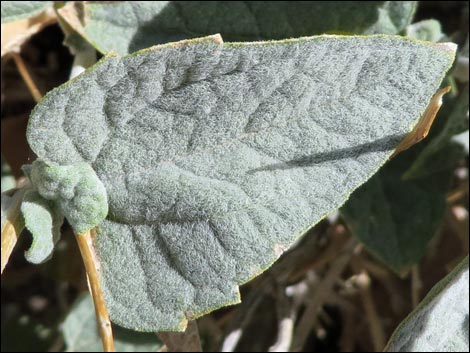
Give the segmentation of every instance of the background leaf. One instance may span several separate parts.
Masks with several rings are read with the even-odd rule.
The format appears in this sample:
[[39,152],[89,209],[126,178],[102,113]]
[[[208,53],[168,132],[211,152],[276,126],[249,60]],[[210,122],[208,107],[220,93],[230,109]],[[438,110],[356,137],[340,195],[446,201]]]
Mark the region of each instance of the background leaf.
[[341,213],[353,234],[377,257],[397,273],[403,275],[415,264],[419,261],[426,251],[428,243],[435,234],[442,222],[446,209],[446,196],[450,189],[454,169],[463,156],[463,150],[455,145],[447,145],[431,163],[439,164],[441,160],[446,159],[446,169],[439,167],[439,172],[435,172],[436,167],[432,165],[428,166],[431,171],[424,177],[413,180],[402,180],[402,176],[407,167],[414,161],[419,154],[419,150],[408,151],[391,161],[372,178],[353,193],[349,200],[341,209]]
[[53,1],[1,1],[1,23],[9,22],[26,18],[31,17],[37,15],[41,12],[53,6]]
[[445,36],[442,32],[441,25],[438,20],[430,19],[414,23],[406,27],[406,35],[416,39],[428,41],[437,42]]
[[183,329],[187,320],[240,300],[238,286],[262,272],[304,232],[344,202],[351,192],[378,170],[422,113],[453,59],[452,46],[417,42],[393,36],[383,37],[324,36],[277,42],[241,44],[222,44],[218,36],[158,47],[122,58],[109,56],[81,76],[48,94],[32,113],[28,129],[28,140],[35,153],[47,163],[63,165],[86,162],[93,167],[108,192],[109,215],[98,227],[95,243],[102,268],[102,284],[112,320],[128,328],[152,331]]
[[[94,311],[93,301],[89,293],[85,293],[78,297],[66,318],[62,326],[62,330],[66,346],[67,352],[99,352],[103,351],[101,339],[99,334]],[[115,346],[117,352],[157,352],[162,346],[158,339],[156,334],[150,333],[140,333],[122,328],[113,324],[113,330]]]
[[415,310],[398,327],[387,346],[386,351],[393,352],[465,352],[469,350],[469,267],[468,257],[457,266],[450,274],[435,286]]
[[[464,83],[469,81],[469,38],[467,32],[467,37],[464,45],[460,48],[454,68],[452,72],[452,76],[456,78],[459,81]],[[468,20],[467,25],[468,27]],[[468,13],[468,7],[467,10]]]
[[353,1],[347,2],[323,1],[319,2],[291,1],[169,1],[81,2],[69,3],[59,12],[64,19],[103,53],[114,51],[122,55],[157,44],[220,33],[225,40],[235,41],[281,39],[327,33],[374,34],[378,33],[395,34],[402,30],[410,23],[415,11],[417,1]]

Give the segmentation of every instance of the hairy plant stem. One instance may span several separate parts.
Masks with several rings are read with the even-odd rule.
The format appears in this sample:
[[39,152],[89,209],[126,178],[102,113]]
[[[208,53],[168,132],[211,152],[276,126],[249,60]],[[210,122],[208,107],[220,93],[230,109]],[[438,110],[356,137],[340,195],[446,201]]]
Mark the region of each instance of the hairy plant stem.
[[115,352],[112,328],[99,279],[99,263],[94,252],[92,230],[76,235],[77,240],[87,274],[89,287],[94,303],[96,317],[103,346],[105,352]]

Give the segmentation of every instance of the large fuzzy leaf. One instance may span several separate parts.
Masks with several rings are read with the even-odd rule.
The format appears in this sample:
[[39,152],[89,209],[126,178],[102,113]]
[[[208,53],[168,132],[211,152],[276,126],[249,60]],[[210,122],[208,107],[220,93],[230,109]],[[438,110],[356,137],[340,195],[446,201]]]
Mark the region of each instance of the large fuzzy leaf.
[[9,22],[34,16],[47,9],[53,6],[53,1],[1,1],[1,23]]
[[113,51],[124,54],[155,45],[183,39],[199,37],[219,32],[224,39],[233,41],[281,39],[327,33],[340,33],[373,34],[377,33],[396,34],[411,22],[416,6],[416,1],[352,1],[348,2],[322,1],[136,1],[106,2],[84,2],[80,1],[69,4],[59,11],[64,19],[103,53]]
[[392,336],[385,350],[391,352],[468,352],[469,347],[469,266],[468,257],[454,269],[454,270],[434,287],[420,304],[400,325]]
[[454,48],[450,45],[417,42],[393,36],[354,37],[350,36],[323,36],[278,42],[222,44],[219,36],[156,47],[125,57],[108,56],[81,76],[48,94],[33,112],[28,128],[28,140],[34,152],[48,164],[71,165],[79,163],[90,163],[108,193],[109,214],[97,229],[95,244],[101,263],[102,283],[112,319],[124,327],[153,331],[183,329],[187,318],[194,318],[216,308],[240,301],[238,286],[266,269],[297,238],[326,215],[340,206],[352,191],[367,180],[383,164],[420,116],[453,60]]
[[[102,343],[95,317],[95,312],[93,302],[90,295],[87,293],[78,297],[66,318],[62,326],[62,330],[67,350],[67,352],[99,352],[103,351]],[[118,352],[158,352],[162,345],[154,333],[141,333],[128,330],[118,326],[113,326],[113,333],[116,350]]]

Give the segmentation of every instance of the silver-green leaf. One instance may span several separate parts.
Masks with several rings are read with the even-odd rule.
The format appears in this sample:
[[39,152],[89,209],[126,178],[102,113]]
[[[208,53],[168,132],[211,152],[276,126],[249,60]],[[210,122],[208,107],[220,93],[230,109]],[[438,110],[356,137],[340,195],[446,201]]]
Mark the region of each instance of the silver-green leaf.
[[26,18],[32,17],[53,6],[53,1],[1,1],[1,23],[9,22]]
[[125,327],[145,331],[182,330],[189,320],[221,306],[240,302],[238,286],[264,271],[302,234],[329,213],[336,209],[387,160],[397,145],[416,123],[453,61],[455,49],[453,45],[418,42],[395,36],[322,36],[275,42],[223,43],[218,35],[205,38],[159,46],[124,57],[108,56],[82,75],[48,94],[32,113],[28,128],[28,141],[35,152],[46,164],[63,166],[87,162],[105,186],[109,204],[108,217],[98,226],[94,244],[101,263],[102,284],[112,320]]
[[69,4],[59,11],[63,18],[79,33],[103,53],[113,51],[122,55],[157,44],[161,44],[178,40],[205,36],[219,32],[225,40],[236,41],[281,39],[327,33],[378,34],[396,34],[405,28],[411,21],[415,11],[417,2],[413,1],[351,1],[347,2],[325,1],[130,1],[108,2],[88,2],[78,1]]
[[25,257],[30,263],[38,264],[48,260],[52,254],[55,245],[60,237],[60,228],[63,222],[63,217],[54,204],[41,197],[36,191],[28,190],[24,196],[21,205],[21,212],[24,219],[25,227],[31,232],[33,239],[31,246],[25,253]]
[[389,352],[469,352],[469,263],[467,258],[457,266],[452,272],[436,285],[432,289],[419,305],[400,325],[392,336],[385,350]]

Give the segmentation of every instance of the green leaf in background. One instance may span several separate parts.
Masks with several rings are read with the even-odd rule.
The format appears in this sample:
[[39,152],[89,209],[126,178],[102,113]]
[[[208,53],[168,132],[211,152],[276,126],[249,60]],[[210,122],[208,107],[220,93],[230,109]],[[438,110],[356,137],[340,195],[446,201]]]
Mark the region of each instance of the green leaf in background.
[[[448,106],[453,106],[452,112],[448,116],[444,126],[430,141],[422,152],[404,174],[403,178],[408,179],[414,179],[426,176],[428,173],[440,170],[447,169],[449,165],[445,158],[441,160],[441,165],[432,161],[438,158],[441,149],[445,147],[454,136],[469,129],[469,121],[468,117],[469,105],[469,86],[467,85],[454,102],[447,102]],[[433,165],[435,168],[432,170],[428,167],[425,166]],[[450,159],[449,163],[453,163]]]
[[81,34],[100,51],[104,53],[113,51],[122,55],[154,45],[185,39],[220,33],[225,40],[230,41],[281,39],[327,33],[376,34],[396,34],[405,28],[411,21],[415,11],[417,1],[351,1],[347,2],[325,1],[147,1],[89,2],[77,1],[67,5],[58,12],[74,30]]
[[47,260],[52,254],[55,245],[59,239],[60,235],[60,228],[63,222],[63,217],[53,203],[43,198],[35,191],[30,190],[25,193],[21,205],[21,212],[23,216],[26,228],[31,232],[33,239],[31,246],[25,253],[25,257],[30,263],[38,264]]
[[27,18],[32,17],[37,15],[48,8],[52,7],[54,2],[52,1],[1,1],[1,23],[9,22],[13,21]]
[[457,266],[450,274],[433,287],[417,308],[401,323],[392,336],[385,350],[389,352],[469,352],[469,263],[467,258]]
[[2,155],[1,160],[1,192],[14,188],[16,186],[16,182],[10,167],[5,160]]
[[[454,169],[457,163],[463,156],[462,150],[457,146],[448,144],[445,148],[441,149],[438,158],[428,163],[440,163],[442,159],[447,159],[447,168],[438,173],[432,172],[425,177],[410,181],[405,181],[401,178],[404,171],[415,159],[418,152],[411,150],[404,153],[391,161],[372,178],[353,193],[348,201],[340,211],[353,235],[359,239],[375,256],[398,274],[403,275],[409,270],[411,266],[417,263],[426,252],[426,245],[436,233],[442,222],[446,208],[446,196],[450,188]],[[436,170],[436,166],[422,166]]]
[[[459,82],[469,82],[469,38],[467,32],[467,37],[464,45],[459,50],[456,62],[452,71],[452,76],[456,78]],[[466,90],[462,93],[461,100],[467,100],[467,107],[466,120],[465,117],[459,121],[463,124],[466,124],[467,130],[456,135],[452,137],[452,141],[456,142],[464,146],[468,155],[469,152],[469,132],[468,130],[469,122],[468,99],[469,101],[468,90],[468,83]],[[467,17],[468,15],[468,6],[467,8]],[[455,114],[462,114],[460,110],[460,112]]]
[[453,70],[452,71],[452,76],[456,78],[459,81],[465,83],[469,81],[469,38],[467,33],[467,37],[464,45],[460,49],[458,53],[456,62]]
[[102,284],[112,320],[128,328],[150,331],[182,330],[187,321],[217,308],[240,301],[238,286],[264,271],[303,233],[342,204],[354,190],[374,174],[420,117],[454,59],[454,45],[417,42],[397,36],[323,36],[276,42],[222,43],[219,35],[147,49],[126,57],[108,56],[88,71],[46,95],[33,112],[28,125],[28,140],[33,150],[46,164],[64,166],[89,163],[106,188],[109,204],[109,216],[97,229],[95,244],[101,264]]
[[437,42],[445,36],[442,32],[441,25],[439,21],[432,19],[428,20],[425,20],[408,25],[405,32],[407,36],[416,39],[428,41]]
[[[91,296],[87,293],[78,297],[66,318],[62,326],[62,330],[67,352],[99,352],[103,351],[101,339],[95,317],[94,305]],[[141,333],[133,331],[114,325],[113,331],[115,347],[117,352],[158,352],[162,346],[155,333]]]

